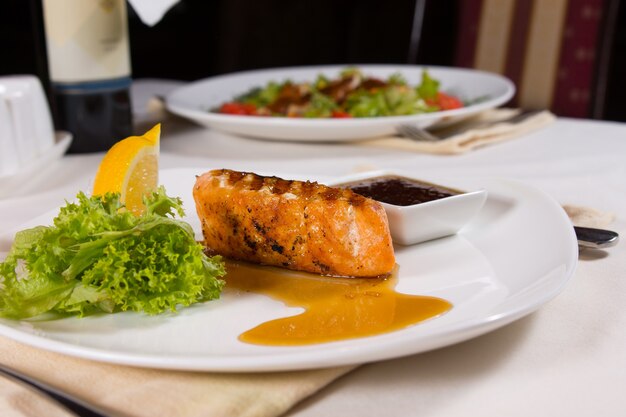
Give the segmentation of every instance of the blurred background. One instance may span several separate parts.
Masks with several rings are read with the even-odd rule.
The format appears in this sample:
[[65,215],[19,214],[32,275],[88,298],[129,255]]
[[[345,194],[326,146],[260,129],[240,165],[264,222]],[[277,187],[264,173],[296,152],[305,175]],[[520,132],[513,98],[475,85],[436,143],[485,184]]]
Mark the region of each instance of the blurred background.
[[[129,4],[129,24],[133,78],[164,78],[190,81],[220,74],[251,69],[307,65],[372,63],[434,65],[476,68],[504,74],[516,83],[518,91],[511,104],[531,108],[549,108],[558,116],[626,121],[626,83],[621,81],[626,69],[626,6],[619,0],[399,0],[385,2],[372,0],[318,0],[314,2],[275,0],[180,0],[155,27],[145,26]],[[45,63],[37,53],[38,29],[33,23],[30,0],[1,0],[0,5],[0,75],[31,73],[45,76]]]

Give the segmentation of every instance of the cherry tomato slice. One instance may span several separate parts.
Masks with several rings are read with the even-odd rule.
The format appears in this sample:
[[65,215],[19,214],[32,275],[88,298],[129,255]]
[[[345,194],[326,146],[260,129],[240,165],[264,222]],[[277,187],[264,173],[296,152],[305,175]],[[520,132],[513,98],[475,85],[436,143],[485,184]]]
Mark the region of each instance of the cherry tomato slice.
[[332,110],[331,117],[334,118],[352,118],[352,115],[346,112],[339,110],[334,110],[333,112]]
[[426,101],[428,105],[439,107],[440,110],[450,110],[464,107],[462,101],[456,97],[446,94],[447,93],[438,92],[436,97],[432,99],[427,99]]
[[256,115],[257,111],[255,106],[251,104],[242,103],[234,102],[229,102],[223,104],[220,108],[220,113],[235,115]]

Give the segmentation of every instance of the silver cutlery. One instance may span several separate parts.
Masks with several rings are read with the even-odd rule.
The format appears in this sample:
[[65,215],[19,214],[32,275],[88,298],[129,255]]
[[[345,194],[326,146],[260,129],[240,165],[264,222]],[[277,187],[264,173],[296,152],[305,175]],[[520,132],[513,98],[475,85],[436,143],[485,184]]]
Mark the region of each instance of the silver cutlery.
[[34,390],[45,395],[56,402],[67,411],[79,417],[107,417],[107,414],[93,406],[88,404],[81,400],[69,394],[63,392],[45,383],[30,377],[4,365],[0,365],[0,375],[5,377],[26,387]]
[[439,131],[423,129],[411,124],[398,125],[395,130],[402,136],[417,141],[421,141],[434,142],[446,139],[457,135],[471,129],[482,128],[487,128],[497,124],[505,123],[510,124],[518,124],[543,111],[544,110],[526,110],[507,118],[496,120],[471,122],[461,121],[453,125],[442,128]]
[[608,230],[574,226],[574,228],[580,248],[597,249],[602,249],[614,246],[618,243],[619,239],[618,233]]

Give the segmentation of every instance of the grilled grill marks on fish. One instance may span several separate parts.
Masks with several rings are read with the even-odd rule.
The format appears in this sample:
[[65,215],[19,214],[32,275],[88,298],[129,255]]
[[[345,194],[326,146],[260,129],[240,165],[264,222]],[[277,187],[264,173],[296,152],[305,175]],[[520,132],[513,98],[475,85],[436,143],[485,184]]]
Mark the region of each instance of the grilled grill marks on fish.
[[377,202],[346,189],[333,188],[313,182],[292,181],[274,177],[266,177],[251,173],[223,169],[210,171],[198,177],[193,192],[196,208],[201,222],[205,245],[209,251],[231,258],[327,275],[363,277],[383,276],[390,273],[396,263],[384,208]]

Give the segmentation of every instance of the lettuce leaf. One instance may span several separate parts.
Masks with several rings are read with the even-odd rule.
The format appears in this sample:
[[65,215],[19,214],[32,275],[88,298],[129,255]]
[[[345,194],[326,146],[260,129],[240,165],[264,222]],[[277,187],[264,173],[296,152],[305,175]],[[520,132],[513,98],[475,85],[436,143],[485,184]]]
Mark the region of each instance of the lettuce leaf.
[[311,98],[304,112],[303,116],[308,118],[331,117],[333,111],[339,109],[339,107],[334,100],[327,96],[319,92],[314,90],[311,94]]
[[360,89],[347,96],[345,106],[346,110],[354,117],[370,117],[389,116],[391,113],[383,89],[372,92]]
[[264,88],[254,88],[242,95],[235,97],[235,101],[254,105],[257,107],[264,107],[275,101],[281,90],[285,84],[290,82],[278,83],[271,80]]
[[19,319],[37,316],[49,312],[82,316],[99,312],[132,311],[156,314],[166,311],[176,311],[178,307],[218,298],[225,283],[220,279],[226,272],[220,256],[209,257],[204,253],[202,245],[195,241],[193,230],[189,224],[173,217],[184,216],[181,199],[168,197],[164,188],[160,188],[145,200],[147,209],[145,214],[138,217],[124,210],[118,194],[108,194],[102,197],[88,197],[83,193],[78,193],[76,202],[69,202],[62,208],[51,226],[40,226],[17,233],[14,243],[5,261],[0,264],[0,316]]
[[439,91],[439,81],[431,78],[427,71],[423,71],[422,76],[421,84],[415,88],[422,99],[432,99],[436,97]]

